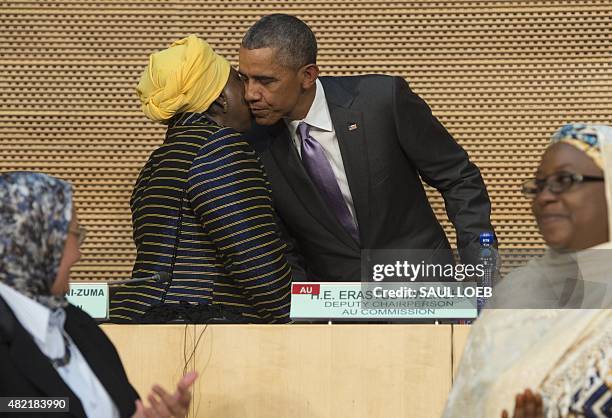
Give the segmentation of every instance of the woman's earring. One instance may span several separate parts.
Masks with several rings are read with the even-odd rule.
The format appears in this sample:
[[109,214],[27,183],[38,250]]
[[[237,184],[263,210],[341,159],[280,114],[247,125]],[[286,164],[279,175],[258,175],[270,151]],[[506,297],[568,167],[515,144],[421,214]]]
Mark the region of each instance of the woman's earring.
[[225,113],[227,113],[228,109],[228,104],[227,100],[224,100],[223,105],[224,114]]

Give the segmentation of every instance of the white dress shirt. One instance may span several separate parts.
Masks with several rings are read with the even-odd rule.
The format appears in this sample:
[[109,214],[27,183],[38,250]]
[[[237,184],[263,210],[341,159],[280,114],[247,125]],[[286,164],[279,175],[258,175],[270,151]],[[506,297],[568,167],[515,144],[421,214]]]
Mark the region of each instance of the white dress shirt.
[[347,178],[337,137],[332,122],[323,87],[320,81],[316,79],[316,91],[314,100],[306,116],[303,120],[292,120],[284,119],[298,152],[301,158],[301,138],[298,131],[298,126],[300,122],[306,122],[310,127],[310,136],[320,143],[331,166],[343,197],[347,205],[352,218],[357,226],[357,221],[352,196],[349,187]]
[[10,308],[19,322],[31,336],[43,354],[51,359],[63,358],[65,351],[64,334],[69,342],[71,356],[69,363],[56,369],[61,378],[80,400],[88,418],[119,418],[119,413],[114,403],[103,386],[98,379],[77,347],[64,330],[66,315],[63,309],[52,310],[20,293],[5,284],[0,283],[0,295]]

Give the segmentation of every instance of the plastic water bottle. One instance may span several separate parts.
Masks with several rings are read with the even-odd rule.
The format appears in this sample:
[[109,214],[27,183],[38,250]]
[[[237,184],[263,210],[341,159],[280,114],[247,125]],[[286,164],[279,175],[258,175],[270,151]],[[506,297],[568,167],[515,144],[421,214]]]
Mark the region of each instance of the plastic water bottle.
[[[483,266],[484,274],[478,284],[479,286],[486,287],[492,287],[492,278],[495,267],[495,250],[493,246],[495,238],[493,232],[482,232],[479,237],[480,247],[479,261]],[[477,297],[477,308],[479,315],[486,302],[486,298],[482,297]]]

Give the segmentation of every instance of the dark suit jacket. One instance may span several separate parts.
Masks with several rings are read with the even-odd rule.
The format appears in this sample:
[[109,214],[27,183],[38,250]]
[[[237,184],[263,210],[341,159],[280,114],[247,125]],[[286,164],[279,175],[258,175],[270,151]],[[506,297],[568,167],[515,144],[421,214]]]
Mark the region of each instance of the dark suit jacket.
[[[49,360],[40,350],[30,335],[16,319],[13,313],[0,296],[0,396],[16,398],[21,397],[69,397],[69,413],[56,414],[40,413],[0,413],[1,417],[28,418],[44,416],[85,417],[85,412],[79,399],[64,382]],[[70,304],[66,309],[66,318],[65,329],[76,344],[91,368],[107,391],[117,407],[121,417],[131,417],[135,411],[135,403],[138,395],[129,382],[114,346],[90,316]]]
[[491,204],[480,171],[469,159],[467,154],[432,114],[427,104],[410,90],[403,78],[380,75],[346,77],[320,77],[338,140],[359,226],[360,244],[350,237],[327,207],[307,175],[283,121],[269,127],[255,127],[249,137],[259,152],[272,185],[275,207],[304,257],[309,279],[324,281],[355,281],[361,278],[361,249],[409,249],[430,251],[424,258],[427,262],[448,262],[450,253],[448,240],[427,199],[421,179],[441,192],[449,219],[453,222],[458,236],[457,244],[464,262],[475,262],[480,232],[493,231],[490,221]]

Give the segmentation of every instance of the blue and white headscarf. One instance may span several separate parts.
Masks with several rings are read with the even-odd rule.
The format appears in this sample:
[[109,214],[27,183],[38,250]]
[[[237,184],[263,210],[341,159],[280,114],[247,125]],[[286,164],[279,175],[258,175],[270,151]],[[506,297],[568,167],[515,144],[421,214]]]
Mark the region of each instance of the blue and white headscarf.
[[0,174],[0,281],[21,293],[52,309],[67,306],[67,299],[63,296],[52,296],[51,289],[56,277],[62,257],[72,215],[72,188],[68,183],[44,174],[28,172],[10,172]]
[[596,164],[602,170],[606,169],[603,154],[604,144],[609,144],[612,140],[612,127],[605,125],[590,124],[580,123],[572,123],[564,126],[555,133],[551,139],[551,145],[560,142],[569,144],[586,153]]

